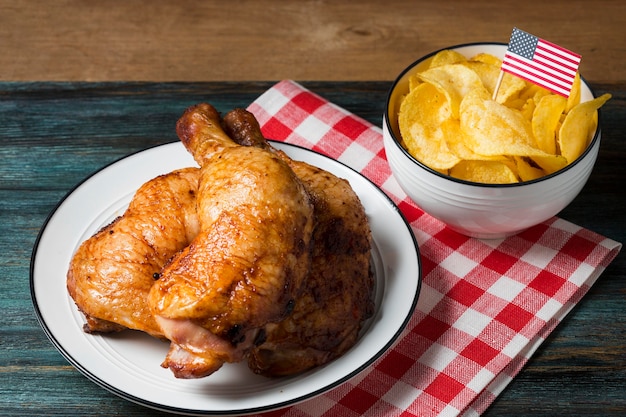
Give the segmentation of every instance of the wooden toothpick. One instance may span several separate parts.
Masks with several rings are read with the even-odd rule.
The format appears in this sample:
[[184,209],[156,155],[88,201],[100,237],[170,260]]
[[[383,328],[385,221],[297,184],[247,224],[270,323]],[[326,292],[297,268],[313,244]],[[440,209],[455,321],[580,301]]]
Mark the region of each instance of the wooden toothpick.
[[505,72],[501,70],[495,87],[494,90],[492,98],[495,101],[501,84],[503,79],[504,73]]

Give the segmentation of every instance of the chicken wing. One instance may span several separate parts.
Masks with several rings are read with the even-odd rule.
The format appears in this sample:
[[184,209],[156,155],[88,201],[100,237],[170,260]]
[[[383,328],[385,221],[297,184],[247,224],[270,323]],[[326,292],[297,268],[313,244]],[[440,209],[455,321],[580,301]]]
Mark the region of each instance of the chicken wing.
[[189,108],[177,122],[177,132],[180,139],[201,166],[201,173],[197,201],[200,231],[197,237],[165,267],[149,293],[149,303],[159,326],[171,343],[170,351],[162,365],[171,369],[177,378],[193,378],[207,376],[219,369],[223,363],[241,361],[258,336],[258,331],[270,322],[279,322],[292,311],[294,301],[309,270],[314,208],[303,185],[286,162],[272,152],[260,148],[242,146],[232,141],[222,130],[220,116],[211,105],[201,104]]
[[[305,282],[302,293],[296,300],[293,313],[281,322],[268,324],[264,330],[265,334],[251,350],[248,357],[248,365],[254,372],[268,376],[283,376],[297,373],[328,362],[344,354],[356,341],[363,322],[373,314],[374,308],[373,299],[374,281],[370,265],[371,253],[371,233],[363,206],[348,182],[326,171],[303,162],[292,160],[282,152],[276,153],[287,162],[304,184],[313,201],[315,220],[311,270]],[[237,108],[224,117],[225,131],[240,144],[267,149],[271,148],[263,136],[257,121],[251,113]]]
[[87,322],[84,327],[85,332],[105,332],[118,331],[128,328],[144,331],[156,337],[164,337],[147,306],[148,292],[166,262],[177,252],[186,247],[199,231],[199,223],[196,211],[196,196],[200,172],[198,168],[188,168],[166,174],[147,182],[138,189],[124,214],[116,219],[80,245],[73,257],[67,275],[67,286],[69,293],[85,317]]

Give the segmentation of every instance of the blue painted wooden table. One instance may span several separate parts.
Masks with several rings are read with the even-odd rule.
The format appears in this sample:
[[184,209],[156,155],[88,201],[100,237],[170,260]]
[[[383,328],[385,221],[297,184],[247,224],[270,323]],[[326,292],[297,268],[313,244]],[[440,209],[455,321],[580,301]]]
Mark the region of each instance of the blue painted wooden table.
[[[60,355],[41,329],[34,312],[29,284],[31,253],[41,227],[59,200],[84,178],[121,157],[154,145],[175,141],[174,123],[186,107],[201,101],[209,101],[221,111],[246,106],[274,83],[270,82],[243,83],[181,83],[161,84],[139,83],[0,83],[0,252],[5,254],[0,261],[0,415],[78,415],[85,416],[114,415],[135,416],[161,414],[117,397],[85,378]],[[574,415],[626,416],[626,254],[622,251],[579,304],[551,335],[521,372],[487,411],[488,416],[513,415],[536,416]],[[591,84],[597,93],[611,92],[614,97],[602,110],[602,145],[595,169],[582,194],[559,216],[620,242],[626,242],[626,82],[615,84]],[[380,124],[389,82],[301,82],[308,88],[375,124]]]

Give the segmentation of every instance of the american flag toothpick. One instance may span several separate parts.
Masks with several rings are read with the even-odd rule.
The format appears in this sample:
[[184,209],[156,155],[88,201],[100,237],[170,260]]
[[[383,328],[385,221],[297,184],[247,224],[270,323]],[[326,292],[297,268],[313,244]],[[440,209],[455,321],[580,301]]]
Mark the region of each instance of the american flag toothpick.
[[[502,63],[501,70],[519,77],[565,97],[569,96],[581,58],[580,55],[514,27],[510,41]],[[493,93],[495,98],[500,82]]]

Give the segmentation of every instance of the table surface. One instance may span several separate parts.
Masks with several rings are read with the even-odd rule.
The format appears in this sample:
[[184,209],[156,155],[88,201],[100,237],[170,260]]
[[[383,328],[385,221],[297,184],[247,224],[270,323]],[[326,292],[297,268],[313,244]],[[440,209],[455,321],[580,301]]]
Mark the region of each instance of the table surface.
[[[581,194],[559,216],[618,241],[626,242],[626,194],[622,189],[626,172],[626,67],[626,1],[493,2],[489,1],[417,1],[291,2],[261,1],[206,2],[124,1],[90,2],[65,0],[53,2],[0,0],[0,245],[5,256],[0,263],[0,413],[4,415],[145,415],[147,409],[116,397],[85,378],[58,354],[39,326],[30,300],[29,275],[31,252],[44,221],[59,200],[79,182],[107,164],[133,152],[176,139],[173,125],[185,106],[207,100],[223,111],[250,103],[277,80],[291,78],[372,123],[380,124],[385,99],[392,80],[406,65],[425,53],[453,44],[481,41],[507,42],[513,25],[583,54],[581,71],[597,93],[611,92],[614,96],[602,111],[602,144],[595,170]],[[486,416],[626,415],[626,255],[622,251],[580,303],[556,329],[519,374],[486,412]]]
[[[33,310],[29,289],[29,261],[38,233],[51,210],[79,182],[108,163],[138,150],[175,140],[174,123],[186,107],[197,102],[210,101],[221,111],[247,105],[273,84],[268,82],[212,83],[0,83],[0,213],[0,250],[6,255],[1,262],[0,300],[0,408],[8,415],[144,415],[147,409],[116,397],[85,378],[58,353],[40,328]],[[556,329],[485,415],[522,415],[528,416],[577,415],[622,416],[626,413],[626,258],[623,251],[603,274],[582,301]],[[626,242],[625,194],[622,189],[626,170],[626,142],[623,136],[626,117],[626,84],[593,84],[597,93],[611,92],[615,95],[602,112],[602,145],[594,172],[580,195],[561,213],[561,217],[618,241]],[[389,82],[308,82],[303,85],[375,124],[380,123]]]

